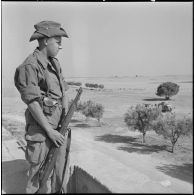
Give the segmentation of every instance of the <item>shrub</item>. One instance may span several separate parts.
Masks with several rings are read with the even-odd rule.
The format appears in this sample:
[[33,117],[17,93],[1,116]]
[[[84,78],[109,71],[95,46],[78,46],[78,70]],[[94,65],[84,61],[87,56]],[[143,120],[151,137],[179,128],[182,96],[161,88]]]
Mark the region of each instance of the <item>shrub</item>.
[[84,106],[80,100],[77,104],[77,112],[83,112],[81,111],[85,108],[85,104]]
[[104,87],[104,85],[100,84],[99,87],[101,89],[105,88]]
[[171,151],[173,154],[174,150],[174,147],[176,143],[181,136],[186,136],[191,134],[193,129],[192,119],[188,117],[184,117],[181,119],[176,119],[176,117],[174,113],[168,113],[165,115],[160,117],[155,121],[153,123],[153,128],[158,135],[162,135],[165,139],[169,139],[170,140],[172,145]]
[[100,125],[100,119],[101,119],[103,115],[104,109],[103,105],[96,103],[95,103],[90,100],[87,100],[89,101],[83,103],[83,107],[82,114],[86,116],[87,117],[89,117],[96,118],[98,121]]
[[161,113],[161,109],[157,107],[159,106],[153,105],[143,104],[141,105],[139,104],[134,107],[133,106],[129,108],[129,109],[126,114],[125,112],[124,121],[128,127],[133,127],[133,129],[140,131],[143,135],[143,143],[145,143],[145,136],[147,131],[149,131],[153,120],[155,120]]
[[162,102],[158,104],[158,107],[160,107],[163,113],[164,112],[171,112],[173,108],[172,107],[170,104],[166,104],[165,102]]
[[[83,108],[84,110],[83,105],[81,101],[78,101],[77,106],[75,112],[79,112],[83,110]],[[68,104],[69,109],[73,101],[73,99],[71,99]]]
[[[78,101],[80,102],[77,103],[77,107],[76,112],[80,112],[87,117],[89,117],[96,118],[98,121],[100,125],[100,119],[101,119],[103,115],[104,109],[103,105],[96,103],[90,100],[89,100],[85,102]],[[72,104],[73,100],[72,98],[69,102],[69,108],[71,104]]]
[[83,83],[79,82],[70,81],[66,83],[69,85],[81,86],[82,84]]
[[102,85],[94,84],[90,83],[92,84],[88,83],[86,83],[85,86],[88,87],[95,88],[99,88],[103,89],[104,87],[104,85],[100,84]]
[[172,96],[176,95],[179,91],[179,85],[178,85],[175,83],[169,82],[165,82],[158,86],[157,90],[156,95],[161,97],[165,97],[166,100],[169,100],[171,96]]

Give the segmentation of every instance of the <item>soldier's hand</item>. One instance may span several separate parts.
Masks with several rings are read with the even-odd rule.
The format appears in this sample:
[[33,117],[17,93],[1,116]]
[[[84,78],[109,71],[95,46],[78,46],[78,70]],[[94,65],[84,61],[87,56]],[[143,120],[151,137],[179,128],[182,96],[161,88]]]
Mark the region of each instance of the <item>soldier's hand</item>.
[[60,147],[64,142],[65,138],[62,134],[55,130],[50,130],[49,132],[48,130],[48,135],[49,137],[56,146],[56,147]]

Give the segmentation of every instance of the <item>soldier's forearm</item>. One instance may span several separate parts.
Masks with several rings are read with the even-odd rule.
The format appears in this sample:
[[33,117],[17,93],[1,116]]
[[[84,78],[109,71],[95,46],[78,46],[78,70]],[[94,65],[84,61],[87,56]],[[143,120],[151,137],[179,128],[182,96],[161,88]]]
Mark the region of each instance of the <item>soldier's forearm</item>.
[[37,101],[34,101],[28,105],[29,110],[31,113],[33,117],[38,123],[46,132],[48,134],[49,131],[53,130],[51,126],[48,122],[44,114],[43,113],[43,112],[40,105]]

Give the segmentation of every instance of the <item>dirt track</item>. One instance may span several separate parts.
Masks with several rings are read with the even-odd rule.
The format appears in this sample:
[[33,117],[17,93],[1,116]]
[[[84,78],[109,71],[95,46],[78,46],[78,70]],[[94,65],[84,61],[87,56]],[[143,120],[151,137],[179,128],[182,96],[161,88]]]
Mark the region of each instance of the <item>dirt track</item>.
[[86,170],[92,175],[98,179],[104,184],[112,191],[118,193],[173,193],[192,193],[192,184],[186,182],[169,176],[159,171],[156,167],[164,166],[169,164],[168,162],[156,159],[147,154],[143,154],[133,153],[130,154],[124,151],[115,149],[112,144],[94,141],[89,129],[87,132],[82,129],[73,131],[72,142],[73,151],[72,152],[72,163],[76,164]]

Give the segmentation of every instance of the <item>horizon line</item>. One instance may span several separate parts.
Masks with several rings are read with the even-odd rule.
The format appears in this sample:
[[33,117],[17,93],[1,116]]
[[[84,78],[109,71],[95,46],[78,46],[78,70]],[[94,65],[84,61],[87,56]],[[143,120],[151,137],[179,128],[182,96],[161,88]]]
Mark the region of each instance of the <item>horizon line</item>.
[[193,74],[167,74],[151,75],[144,75],[140,74],[140,75],[138,74],[134,74],[136,75],[114,75],[100,76],[96,75],[98,76],[65,76],[65,78],[99,78],[114,77],[137,77],[135,76],[139,77],[143,77],[158,76],[193,76]]

